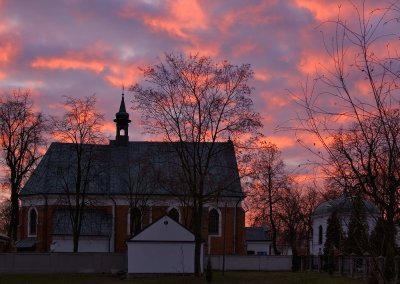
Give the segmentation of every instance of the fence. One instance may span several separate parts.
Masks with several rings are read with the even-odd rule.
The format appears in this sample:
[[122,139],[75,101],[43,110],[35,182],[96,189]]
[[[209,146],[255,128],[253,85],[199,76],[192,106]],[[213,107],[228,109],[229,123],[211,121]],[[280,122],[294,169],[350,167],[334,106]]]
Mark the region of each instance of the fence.
[[[57,274],[84,273],[116,273],[120,271],[127,271],[127,257],[125,253],[0,253],[0,274]],[[225,270],[242,270],[265,271],[290,271],[292,263],[292,256],[253,256],[225,255]],[[213,270],[222,270],[224,266],[224,257],[221,255],[212,255],[211,259]]]
[[[264,271],[290,271],[292,264],[292,256],[251,256],[245,255],[241,256],[235,255],[225,255],[225,270],[241,270]],[[224,257],[221,255],[211,255],[211,265],[214,270],[223,270],[224,262]],[[207,258],[204,259],[207,261]]]
[[127,264],[126,253],[0,253],[0,274],[38,273],[47,274],[51,274],[58,273],[62,274],[75,273],[115,273],[122,270],[126,271]]
[[[379,276],[384,270],[385,258],[381,256],[375,257],[368,255],[359,256],[355,255],[340,255],[334,257],[332,265],[333,272],[337,274],[344,275],[355,278],[360,278],[367,279],[371,275],[375,275],[379,280]],[[302,271],[321,271],[326,269],[326,264],[323,255],[315,256],[311,255],[301,257],[301,267],[300,265]],[[396,256],[394,259],[394,283],[398,283],[400,276],[400,256]]]

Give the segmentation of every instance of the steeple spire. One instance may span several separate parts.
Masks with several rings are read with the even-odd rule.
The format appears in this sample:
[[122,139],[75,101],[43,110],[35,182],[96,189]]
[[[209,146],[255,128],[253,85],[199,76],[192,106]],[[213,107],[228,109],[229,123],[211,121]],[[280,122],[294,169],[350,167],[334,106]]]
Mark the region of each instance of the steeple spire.
[[[122,93],[122,98],[119,110],[118,114],[119,113],[126,113],[126,109],[124,99],[124,93]],[[128,115],[129,117],[129,114]]]
[[124,86],[122,89],[122,96],[119,110],[116,114],[116,119],[115,117],[114,121],[116,124],[116,144],[120,146],[124,146],[128,145],[129,140],[128,131],[129,124],[132,120],[129,120],[129,113],[126,112],[126,110],[124,98]]

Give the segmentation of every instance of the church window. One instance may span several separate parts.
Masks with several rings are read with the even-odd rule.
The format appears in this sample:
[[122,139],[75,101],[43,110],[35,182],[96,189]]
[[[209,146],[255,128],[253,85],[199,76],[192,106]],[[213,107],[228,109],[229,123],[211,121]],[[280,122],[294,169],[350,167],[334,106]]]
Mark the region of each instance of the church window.
[[132,235],[137,233],[141,230],[142,224],[142,215],[140,209],[139,209],[136,207],[130,209],[130,232]]
[[37,234],[37,225],[38,221],[37,219],[38,215],[36,210],[35,208],[31,208],[28,215],[28,235],[31,236],[36,236]]
[[175,208],[173,208],[169,210],[168,215],[169,217],[179,223],[180,216],[179,211]]
[[209,211],[208,226],[208,233],[214,235],[218,235],[219,233],[220,219],[220,215],[217,209],[212,209]]
[[322,225],[319,226],[318,237],[318,244],[322,244],[323,242],[323,229]]

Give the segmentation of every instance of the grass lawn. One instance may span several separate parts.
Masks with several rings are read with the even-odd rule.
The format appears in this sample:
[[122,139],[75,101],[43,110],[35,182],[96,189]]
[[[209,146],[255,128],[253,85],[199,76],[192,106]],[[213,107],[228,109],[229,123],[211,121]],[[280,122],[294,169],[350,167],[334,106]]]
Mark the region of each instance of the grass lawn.
[[[0,275],[0,284],[89,284],[128,284],[132,283],[139,284],[170,284],[174,283],[183,284],[206,284],[205,277],[199,278],[190,276],[172,277],[158,277],[146,278],[120,279],[114,276],[96,275]],[[312,273],[270,272],[226,272],[224,278],[219,271],[213,274],[213,279],[212,283],[232,283],[243,284],[248,283],[289,284],[293,283],[316,284],[365,284],[365,281],[358,280],[342,277],[333,276],[323,273]]]

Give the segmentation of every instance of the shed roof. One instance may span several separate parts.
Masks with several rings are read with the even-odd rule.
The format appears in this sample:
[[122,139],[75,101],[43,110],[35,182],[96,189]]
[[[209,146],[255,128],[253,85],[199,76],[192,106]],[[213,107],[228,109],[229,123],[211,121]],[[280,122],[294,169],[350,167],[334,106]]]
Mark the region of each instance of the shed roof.
[[246,237],[246,241],[269,241],[271,240],[270,236],[266,233],[265,227],[246,227],[245,229]]

